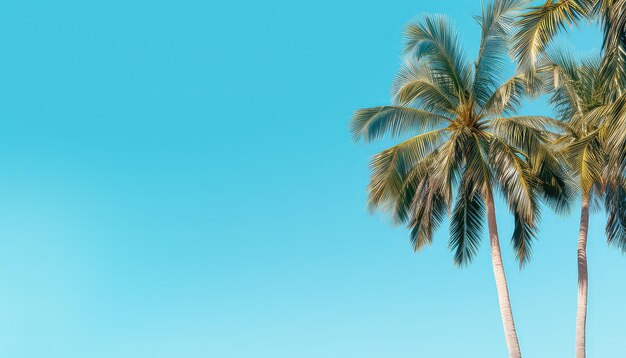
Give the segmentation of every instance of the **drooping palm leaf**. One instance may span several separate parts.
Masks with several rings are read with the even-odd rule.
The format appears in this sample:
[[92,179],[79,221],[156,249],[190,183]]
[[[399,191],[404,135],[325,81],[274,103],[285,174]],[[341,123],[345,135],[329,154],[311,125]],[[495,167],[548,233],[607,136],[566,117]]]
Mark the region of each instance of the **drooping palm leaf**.
[[489,154],[489,160],[500,187],[503,195],[509,204],[511,211],[523,216],[524,220],[528,222],[533,223],[538,204],[536,197],[538,183],[532,172],[530,165],[525,159],[521,152],[511,147],[499,138],[493,137],[491,144],[491,150]]
[[556,35],[559,30],[565,30],[569,27],[574,26],[584,17],[588,16],[590,12],[588,1],[584,0],[547,0],[545,4],[538,6],[531,7],[528,11],[523,14],[518,24],[520,30],[514,37],[514,43],[512,51],[522,68],[534,70],[536,68],[538,56],[545,50],[551,41]]
[[532,255],[532,245],[537,235],[537,231],[536,226],[524,220],[522,216],[516,213],[514,215],[514,229],[511,241],[514,248],[516,257],[518,260],[520,268],[527,264]]
[[370,183],[368,187],[369,195],[369,204],[371,209],[381,206],[390,210],[397,197],[401,193],[406,176],[409,171],[444,139],[445,130],[440,129],[421,134],[413,137],[397,145],[383,151],[375,155],[370,162],[370,168],[372,173]]
[[613,183],[607,186],[605,197],[605,209],[607,213],[606,234],[609,245],[615,246],[623,252],[621,253],[626,253],[626,183],[622,180]]
[[464,180],[459,187],[457,197],[451,217],[450,224],[450,229],[449,248],[454,252],[454,263],[458,266],[463,266],[471,263],[478,251],[484,223],[485,208],[482,195],[469,180]]
[[416,193],[412,206],[414,210],[411,221],[408,226],[411,228],[410,236],[411,242],[415,251],[419,250],[432,242],[432,238],[435,231],[445,219],[447,212],[447,205],[440,191],[432,187],[432,181],[429,183],[424,183]]

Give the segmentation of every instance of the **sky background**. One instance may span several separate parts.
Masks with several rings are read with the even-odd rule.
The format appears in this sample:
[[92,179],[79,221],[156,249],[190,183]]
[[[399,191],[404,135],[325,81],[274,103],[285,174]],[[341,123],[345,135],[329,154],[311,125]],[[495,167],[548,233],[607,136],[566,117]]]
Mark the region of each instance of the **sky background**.
[[[423,12],[448,13],[457,23],[469,54],[476,53],[479,29],[471,16],[479,12],[479,0],[399,1],[175,1],[13,1],[0,3],[0,263],[0,356],[16,358],[90,358],[185,357],[254,358],[505,357],[506,350],[486,239],[473,265],[463,269],[454,268],[447,246],[448,227],[440,229],[432,246],[414,255],[405,230],[366,212],[367,158],[390,143],[353,144],[347,122],[356,108],[388,104],[391,80],[400,63],[403,26]],[[576,244],[578,209],[567,219],[546,212],[532,262],[521,272],[513,259],[509,241],[513,222],[501,204],[498,213],[506,269],[520,342],[526,357],[573,357],[576,296]],[[588,357],[623,357],[626,353],[624,335],[626,258],[605,244],[602,215],[592,217],[589,247],[590,292],[588,326]],[[584,53],[600,46],[599,33],[586,30],[564,40]],[[526,106],[525,113],[550,114],[543,101]]]

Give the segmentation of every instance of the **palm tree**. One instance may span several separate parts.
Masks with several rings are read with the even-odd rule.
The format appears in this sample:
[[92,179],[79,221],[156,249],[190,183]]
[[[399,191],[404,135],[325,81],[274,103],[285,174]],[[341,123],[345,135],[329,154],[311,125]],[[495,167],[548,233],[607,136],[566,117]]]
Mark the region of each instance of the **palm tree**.
[[511,36],[516,13],[525,2],[520,0],[503,0],[488,3],[477,18],[482,30],[478,57],[473,63],[468,61],[460,44],[457,33],[445,16],[427,16],[407,27],[406,60],[393,84],[393,105],[358,110],[352,120],[352,132],[355,139],[369,141],[390,136],[410,135],[410,138],[375,155],[371,162],[371,180],[368,187],[370,208],[387,211],[396,222],[408,224],[413,248],[417,251],[431,242],[434,231],[445,218],[447,213],[451,214],[449,247],[454,253],[454,263],[460,266],[470,263],[478,250],[485,214],[487,219],[492,262],[506,342],[511,357],[521,357],[502,260],[495,213],[494,191],[499,191],[513,214],[515,225],[512,241],[520,266],[529,260],[539,214],[539,201],[543,198],[559,210],[567,209],[568,190],[563,179],[564,173],[558,159],[546,144],[550,138],[545,131],[552,122],[548,117],[512,116],[525,94],[526,79],[521,73],[506,79],[503,75],[507,62],[507,39]]
[[606,232],[609,244],[614,244],[626,252],[626,210],[625,201],[626,189],[623,177],[615,177],[609,159],[610,149],[607,144],[607,134],[611,123],[606,114],[612,105],[611,94],[602,77],[601,60],[598,56],[580,62],[575,60],[571,52],[557,51],[546,54],[540,69],[553,89],[550,100],[557,113],[558,125],[563,130],[553,144],[563,153],[569,165],[577,177],[582,198],[580,224],[577,253],[578,263],[578,298],[576,328],[576,357],[580,358],[585,357],[585,332],[587,309],[588,269],[586,248],[589,223],[589,208],[594,199],[604,199],[607,216]]
[[579,287],[576,332],[576,357],[585,357],[585,333],[588,280],[586,248],[590,199],[604,196],[607,215],[607,239],[624,250],[624,228],[626,224],[626,214],[623,183],[626,170],[626,76],[626,0],[548,0],[543,5],[532,7],[519,19],[519,32],[515,35],[513,51],[521,67],[529,78],[536,72],[551,42],[559,31],[578,24],[582,20],[600,20],[603,28],[603,58],[579,64],[570,55],[556,54],[548,55],[547,59],[554,66],[547,73],[555,88],[552,99],[562,123],[569,123],[561,140],[569,143],[565,150],[570,154],[570,164],[579,176],[582,198],[581,223],[578,244],[578,283]]

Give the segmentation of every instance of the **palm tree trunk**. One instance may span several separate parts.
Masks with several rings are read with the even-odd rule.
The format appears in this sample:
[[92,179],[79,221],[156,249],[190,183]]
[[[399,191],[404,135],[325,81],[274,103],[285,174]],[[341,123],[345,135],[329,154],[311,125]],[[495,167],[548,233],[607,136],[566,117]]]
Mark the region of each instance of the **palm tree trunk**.
[[577,307],[576,330],[576,358],[582,358],[586,357],[585,346],[586,322],[587,308],[588,282],[587,260],[586,253],[589,219],[589,194],[583,194],[582,200],[581,211],[580,225],[578,241],[577,257],[578,261],[578,300]]
[[501,315],[503,323],[506,342],[508,349],[510,358],[521,358],[521,353],[514,323],[505,274],[503,266],[500,246],[497,227],[494,201],[491,187],[486,186],[485,191],[486,210],[490,240],[492,263],[496,284]]

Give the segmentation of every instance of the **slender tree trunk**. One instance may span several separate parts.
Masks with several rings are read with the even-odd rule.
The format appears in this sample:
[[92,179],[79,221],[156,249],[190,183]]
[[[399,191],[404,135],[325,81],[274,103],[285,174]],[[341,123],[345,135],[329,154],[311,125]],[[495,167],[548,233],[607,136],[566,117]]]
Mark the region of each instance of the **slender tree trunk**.
[[486,186],[485,191],[486,210],[490,240],[492,263],[498,295],[500,310],[504,328],[505,338],[509,353],[510,358],[521,358],[521,353],[514,323],[505,274],[503,266],[500,246],[497,227],[495,209],[492,190],[489,186]]
[[588,286],[588,278],[586,250],[587,242],[589,219],[589,194],[583,194],[582,200],[580,224],[577,253],[578,269],[578,300],[577,307],[576,330],[576,358],[583,358],[586,356],[585,345],[586,323]]

